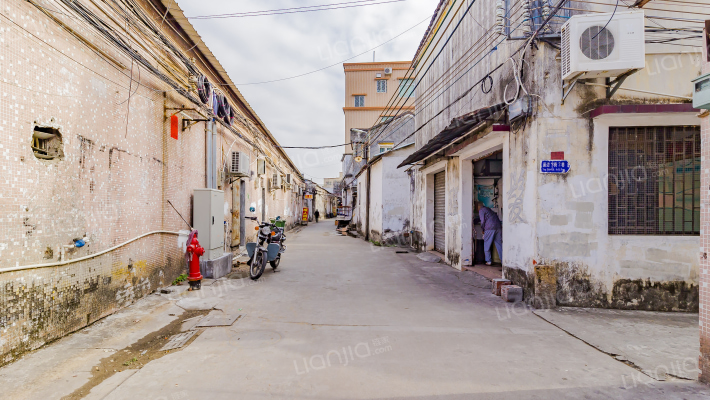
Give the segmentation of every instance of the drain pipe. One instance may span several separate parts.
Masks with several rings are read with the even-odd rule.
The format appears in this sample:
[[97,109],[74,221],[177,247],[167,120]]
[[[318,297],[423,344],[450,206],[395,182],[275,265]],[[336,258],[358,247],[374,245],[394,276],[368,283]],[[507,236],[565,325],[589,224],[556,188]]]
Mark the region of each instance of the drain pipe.
[[211,174],[212,168],[211,170],[212,160],[211,161],[212,153],[212,136],[211,132],[213,128],[212,127],[213,122],[210,120],[205,123],[205,156],[206,164],[205,169],[206,175],[205,188],[211,188],[212,179]]
[[217,173],[216,169],[217,159],[217,150],[216,152],[217,144],[217,123],[213,119],[212,126],[212,137],[211,144],[212,142],[211,152],[212,152],[211,156],[211,160],[210,171],[212,179],[210,188],[214,189],[218,189],[217,182]]

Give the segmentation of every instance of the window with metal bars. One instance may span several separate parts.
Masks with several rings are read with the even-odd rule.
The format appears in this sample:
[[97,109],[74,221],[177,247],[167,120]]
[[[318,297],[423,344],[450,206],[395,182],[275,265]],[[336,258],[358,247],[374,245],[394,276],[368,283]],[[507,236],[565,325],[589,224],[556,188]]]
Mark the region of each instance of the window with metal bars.
[[700,168],[701,164],[700,131],[699,126],[664,126],[660,127],[611,127],[609,133],[608,218],[608,234],[647,235],[699,235],[700,227]]

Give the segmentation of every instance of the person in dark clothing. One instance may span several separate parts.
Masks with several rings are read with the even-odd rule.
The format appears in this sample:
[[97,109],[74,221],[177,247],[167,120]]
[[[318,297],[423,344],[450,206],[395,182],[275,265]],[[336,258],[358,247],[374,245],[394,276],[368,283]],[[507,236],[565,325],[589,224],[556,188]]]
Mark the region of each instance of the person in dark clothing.
[[319,211],[316,209],[314,213],[315,221],[317,224],[320,215]]
[[483,230],[484,242],[484,246],[486,265],[491,265],[492,263],[491,247],[494,242],[501,260],[503,255],[502,248],[502,224],[497,214],[492,210],[481,203],[477,203],[477,209],[479,213],[481,226]]

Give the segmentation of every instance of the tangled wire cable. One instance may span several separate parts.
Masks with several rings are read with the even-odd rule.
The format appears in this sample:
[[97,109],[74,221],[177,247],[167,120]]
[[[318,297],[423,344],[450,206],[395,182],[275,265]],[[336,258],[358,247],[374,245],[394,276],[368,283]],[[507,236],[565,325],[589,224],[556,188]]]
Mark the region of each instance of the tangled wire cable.
[[206,76],[201,75],[198,77],[197,88],[198,94],[201,100],[204,104],[208,104],[209,99],[212,92],[211,85],[208,80]]
[[[486,76],[485,76],[481,82],[481,89],[484,94],[487,94],[491,92],[493,87],[493,79],[491,75],[490,74]],[[490,83],[488,87],[488,89],[486,89],[486,81],[489,81]]]

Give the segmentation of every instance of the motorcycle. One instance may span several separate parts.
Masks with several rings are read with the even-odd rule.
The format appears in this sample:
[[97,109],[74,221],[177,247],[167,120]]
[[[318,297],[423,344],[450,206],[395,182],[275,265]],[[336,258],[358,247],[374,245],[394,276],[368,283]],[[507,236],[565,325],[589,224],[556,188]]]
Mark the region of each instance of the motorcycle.
[[[275,272],[280,264],[281,256],[286,250],[284,243],[286,239],[283,228],[279,227],[274,223],[264,222],[259,223],[256,217],[245,217],[258,222],[258,226],[254,229],[258,230],[257,242],[251,242],[246,244],[247,251],[249,258],[248,264],[250,278],[254,280],[258,279],[263,274],[267,261]],[[276,217],[276,221],[280,221],[280,217]]]

